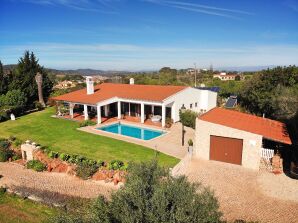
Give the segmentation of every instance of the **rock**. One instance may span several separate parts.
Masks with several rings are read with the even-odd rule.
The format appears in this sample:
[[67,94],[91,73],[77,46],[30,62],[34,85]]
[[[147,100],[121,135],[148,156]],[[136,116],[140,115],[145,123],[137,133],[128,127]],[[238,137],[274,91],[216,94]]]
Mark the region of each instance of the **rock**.
[[102,180],[106,180],[108,177],[107,173],[105,172],[107,171],[100,170],[96,172],[92,177],[93,180],[98,180],[96,181]]
[[119,181],[117,180],[119,179],[114,178],[113,181],[114,185],[117,185]]
[[29,195],[27,198],[34,201],[38,202],[42,202],[43,200],[42,199],[38,197],[33,195]]

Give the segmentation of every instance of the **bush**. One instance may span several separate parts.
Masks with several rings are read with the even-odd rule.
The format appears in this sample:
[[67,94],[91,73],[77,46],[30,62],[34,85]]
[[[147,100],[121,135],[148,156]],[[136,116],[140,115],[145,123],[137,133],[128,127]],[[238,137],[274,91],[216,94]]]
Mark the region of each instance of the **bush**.
[[82,162],[80,163],[79,163],[76,169],[76,175],[81,178],[85,180],[89,178],[98,170],[98,166],[96,164],[92,165],[91,165],[86,162]]
[[79,126],[82,127],[91,126],[96,125],[96,122],[90,120],[86,120],[82,122],[81,122]]
[[198,116],[198,114],[197,113],[190,110],[187,110],[183,113],[180,112],[180,120],[183,125],[184,123],[184,125],[192,128],[195,129],[195,125],[196,119]]
[[113,193],[110,199],[99,197],[94,203],[84,210],[80,212],[76,211],[63,216],[57,216],[52,222],[56,223],[67,222],[103,222],[107,223],[118,222],[136,222],[149,223],[170,222],[182,223],[186,222],[191,223],[203,222],[201,223],[216,222],[220,222],[221,214],[219,210],[219,206],[217,200],[213,194],[209,189],[204,187],[200,184],[192,184],[183,176],[175,178],[170,175],[169,171],[158,166],[157,161],[138,164],[132,164],[127,175],[125,187]]
[[97,163],[98,167],[100,167],[104,166],[105,162],[102,160],[98,160]]
[[38,101],[36,101],[34,102],[35,108],[39,111],[40,111],[44,109],[43,105]]
[[119,170],[123,165],[124,167],[124,162],[123,162],[119,160],[113,160],[108,164],[108,168],[111,170]]
[[13,146],[17,148],[21,146],[23,142],[23,141],[19,139],[15,139],[13,142]]
[[11,143],[12,142],[16,140],[16,137],[12,135],[11,136],[10,135],[8,139]]
[[0,108],[0,122],[2,122],[8,120],[9,118],[8,112],[5,110]]
[[0,189],[0,196],[6,193],[7,189],[6,188],[1,186]]
[[59,157],[59,153],[58,152],[50,151],[49,151],[48,155],[49,157],[55,159],[53,158],[58,158]]
[[28,161],[26,166],[28,169],[32,169],[38,172],[42,172],[43,171],[47,168],[46,167],[43,163],[38,160],[32,160]]
[[0,162],[5,162],[9,160],[9,157],[10,159],[13,155],[13,151],[9,148],[9,143],[6,141],[0,141]]
[[193,146],[193,142],[192,139],[189,139],[188,141],[188,145],[191,146]]
[[8,149],[10,146],[10,142],[9,141],[5,139],[1,139],[0,142],[0,148],[4,149]]
[[21,159],[23,157],[19,154],[15,153],[12,157],[12,159],[13,161]]
[[70,157],[70,155],[62,153],[59,155],[59,158],[64,161],[68,161]]

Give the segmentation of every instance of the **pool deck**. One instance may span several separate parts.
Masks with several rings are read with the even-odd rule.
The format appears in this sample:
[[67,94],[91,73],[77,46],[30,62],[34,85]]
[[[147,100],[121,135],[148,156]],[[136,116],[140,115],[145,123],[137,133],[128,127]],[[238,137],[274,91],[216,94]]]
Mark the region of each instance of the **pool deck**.
[[[79,128],[79,130],[90,133],[104,136],[124,141],[148,147],[166,154],[177,158],[182,159],[186,155],[187,151],[187,141],[190,139],[194,140],[194,130],[185,126],[185,144],[183,147],[181,144],[182,132],[182,128],[181,123],[174,123],[170,129],[165,129],[166,133],[165,134],[150,140],[143,140],[126,136],[116,134],[95,129],[104,126],[108,123],[98,125],[94,126],[88,126]],[[153,126],[149,126],[144,124],[128,122],[124,120],[121,120],[121,123],[146,128],[158,130],[162,130],[162,127]],[[113,122],[109,122],[111,125]],[[114,122],[116,123],[119,121]]]

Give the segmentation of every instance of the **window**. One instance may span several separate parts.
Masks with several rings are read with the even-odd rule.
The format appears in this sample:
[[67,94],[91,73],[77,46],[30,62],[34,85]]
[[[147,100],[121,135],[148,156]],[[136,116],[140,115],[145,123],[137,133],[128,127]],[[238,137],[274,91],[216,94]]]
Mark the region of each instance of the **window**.
[[195,104],[195,107],[197,107],[197,101]]
[[192,109],[192,104],[190,104],[190,109]]

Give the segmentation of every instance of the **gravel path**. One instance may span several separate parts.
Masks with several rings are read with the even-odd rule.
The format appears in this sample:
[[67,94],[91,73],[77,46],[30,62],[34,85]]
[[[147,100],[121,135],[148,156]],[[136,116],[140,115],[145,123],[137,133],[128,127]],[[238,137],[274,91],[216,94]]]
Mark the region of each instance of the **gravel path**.
[[186,174],[191,182],[200,182],[204,185],[209,187],[214,190],[216,196],[218,197],[221,211],[224,213],[224,217],[228,220],[244,219],[252,221],[284,223],[284,222],[291,223],[298,222],[298,181],[290,179],[285,176],[275,176],[272,174],[264,172],[251,171],[240,166],[213,161],[206,161],[193,159],[186,171]]
[[77,196],[85,198],[93,198],[99,195],[109,196],[112,191],[117,189],[119,186],[115,186],[111,183],[107,183],[96,181],[90,181],[92,180],[85,181],[80,179],[76,177],[61,173],[52,173],[46,172],[38,173],[32,170],[25,169],[24,167],[18,164],[10,163],[0,163],[0,175],[4,175],[0,180],[0,186],[5,186],[9,187],[16,186],[25,186],[29,188],[48,191],[55,192],[60,194],[73,196]]

